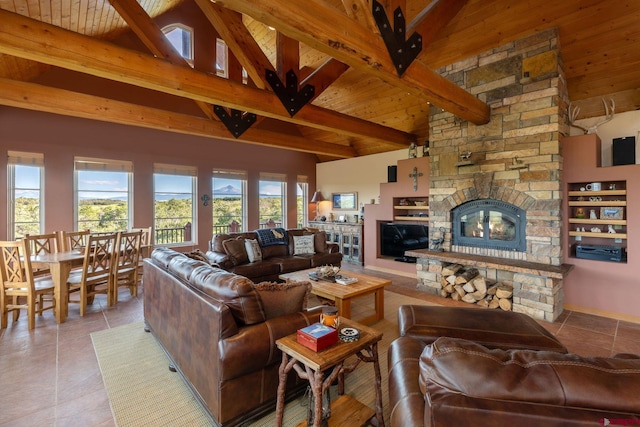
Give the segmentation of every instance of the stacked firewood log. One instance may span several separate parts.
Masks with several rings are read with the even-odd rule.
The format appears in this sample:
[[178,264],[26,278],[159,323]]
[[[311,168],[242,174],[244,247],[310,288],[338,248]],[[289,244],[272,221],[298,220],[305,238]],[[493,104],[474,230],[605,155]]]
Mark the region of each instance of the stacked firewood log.
[[513,286],[505,283],[489,281],[479,274],[478,268],[470,267],[466,267],[460,264],[450,264],[443,267],[442,271],[440,296],[445,297],[449,297],[455,300],[478,305],[482,307],[495,309],[500,308],[506,311],[512,311],[512,306]]

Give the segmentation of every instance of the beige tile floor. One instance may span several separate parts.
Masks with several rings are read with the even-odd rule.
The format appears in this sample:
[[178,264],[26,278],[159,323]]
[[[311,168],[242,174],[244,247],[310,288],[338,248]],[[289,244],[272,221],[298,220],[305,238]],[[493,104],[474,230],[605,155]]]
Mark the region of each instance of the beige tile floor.
[[[36,329],[30,332],[27,328],[26,313],[14,324],[10,319],[8,328],[0,331],[0,426],[20,427],[25,426],[115,426],[90,337],[92,332],[143,320],[142,292],[135,298],[122,291],[120,302],[115,306],[106,308],[106,299],[98,297],[84,319],[79,316],[77,306],[70,306],[70,316],[64,324],[57,325],[51,311],[36,320]],[[572,352],[585,356],[608,356],[621,352],[640,353],[640,324],[574,312],[565,311],[555,323],[539,322],[557,336]],[[427,295],[415,290],[415,279],[367,270],[367,274],[390,278],[393,282],[386,290],[441,304],[465,304]],[[344,265],[344,269],[361,270],[358,266]]]

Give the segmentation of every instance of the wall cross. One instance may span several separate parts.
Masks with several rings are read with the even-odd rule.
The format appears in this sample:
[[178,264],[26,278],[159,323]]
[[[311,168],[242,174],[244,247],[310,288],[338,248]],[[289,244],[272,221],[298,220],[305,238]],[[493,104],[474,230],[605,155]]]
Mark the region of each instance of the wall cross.
[[423,173],[417,171],[417,167],[415,166],[414,165],[413,171],[414,172],[408,175],[410,176],[408,177],[413,178],[413,185],[414,191],[417,191],[418,183],[417,178],[423,176]]

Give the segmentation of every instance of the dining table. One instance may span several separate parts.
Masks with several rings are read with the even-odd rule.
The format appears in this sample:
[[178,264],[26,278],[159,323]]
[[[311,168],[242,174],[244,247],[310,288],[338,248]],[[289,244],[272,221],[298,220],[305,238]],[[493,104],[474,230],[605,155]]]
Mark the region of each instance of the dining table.
[[55,316],[57,323],[62,323],[66,320],[68,312],[67,281],[72,268],[83,265],[85,255],[84,250],[71,250],[66,251],[36,255],[31,256],[31,263],[33,268],[48,268],[51,273],[52,279],[54,283],[54,294],[56,302]]

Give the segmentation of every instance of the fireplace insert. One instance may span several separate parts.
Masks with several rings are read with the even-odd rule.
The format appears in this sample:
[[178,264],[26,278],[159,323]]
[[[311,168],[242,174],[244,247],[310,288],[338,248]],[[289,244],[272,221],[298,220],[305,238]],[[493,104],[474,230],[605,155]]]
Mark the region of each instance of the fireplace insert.
[[408,250],[428,248],[429,244],[428,229],[428,225],[414,224],[392,223],[380,222],[380,240],[381,256],[401,257],[400,261],[412,261],[404,256],[404,252]]
[[526,212],[518,207],[502,201],[489,199],[481,199],[468,202],[458,206],[452,210],[452,245],[468,246],[482,248],[519,251],[526,252]]

